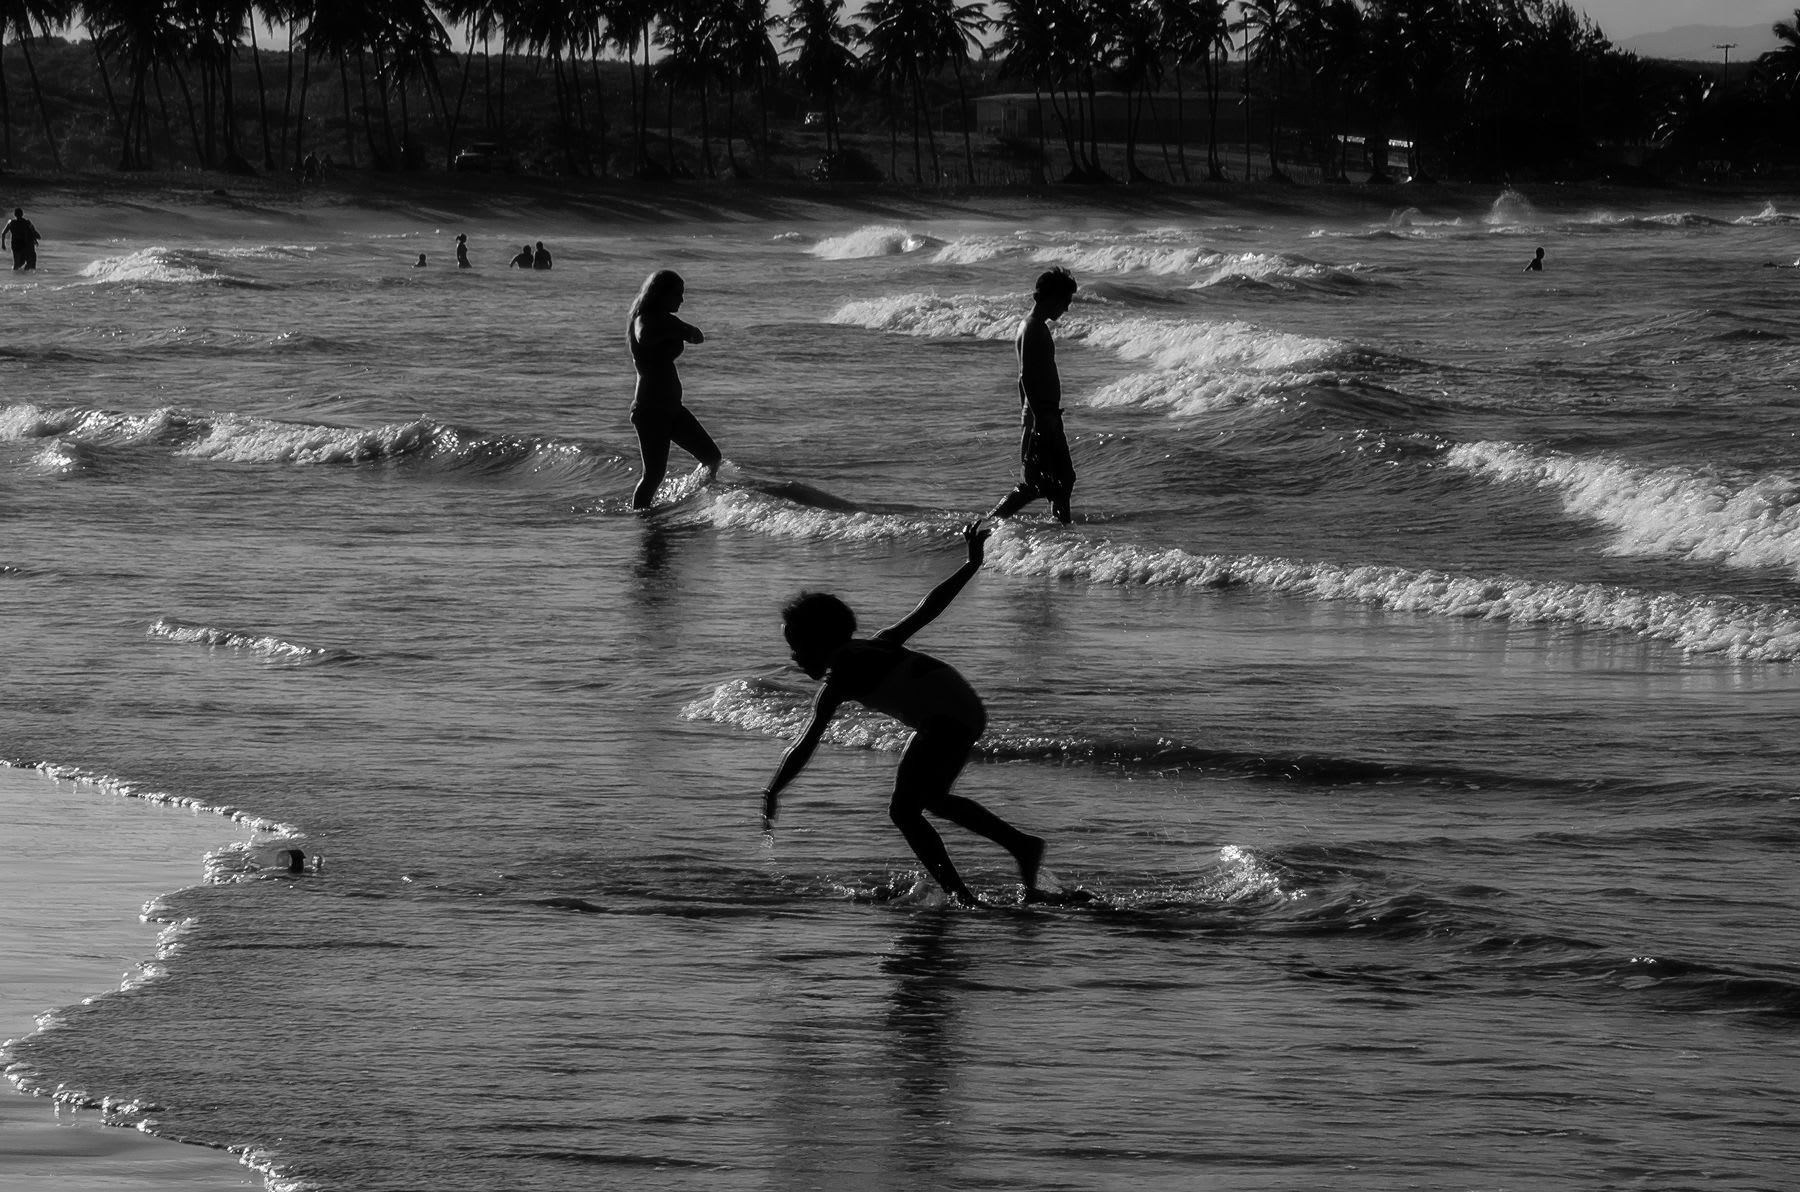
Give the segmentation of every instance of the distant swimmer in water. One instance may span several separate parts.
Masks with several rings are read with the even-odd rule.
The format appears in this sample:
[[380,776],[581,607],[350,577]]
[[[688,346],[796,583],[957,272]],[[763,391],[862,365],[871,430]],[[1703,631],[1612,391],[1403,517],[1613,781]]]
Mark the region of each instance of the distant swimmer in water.
[[1538,247],[1535,252],[1533,259],[1526,264],[1523,271],[1542,271],[1545,251],[1542,247]]
[[426,254],[420,253],[414,267],[419,268],[427,267],[427,259]]
[[693,455],[712,478],[722,459],[722,453],[695,416],[683,404],[683,387],[675,363],[687,344],[702,344],[705,338],[699,330],[676,316],[684,300],[685,283],[673,270],[657,270],[647,278],[631,306],[627,323],[627,343],[638,376],[630,415],[639,443],[644,471],[631,500],[632,509],[648,509],[665,475],[671,443]]
[[1022,478],[1019,484],[994,507],[989,516],[1006,518],[1031,501],[1041,498],[1049,500],[1055,517],[1065,524],[1071,521],[1070,503],[1075,477],[1062,421],[1060,380],[1049,323],[1067,313],[1078,283],[1060,266],[1039,276],[1034,289],[1032,309],[1021,324],[1016,340],[1022,427],[1020,450]]
[[795,663],[811,678],[824,681],[813,702],[811,717],[797,740],[787,749],[763,795],[764,831],[771,830],[778,813],[780,794],[805,768],[833,715],[843,702],[854,701],[897,720],[914,731],[899,760],[888,814],[938,886],[965,906],[979,903],[950,860],[939,833],[925,818],[926,812],[991,840],[1013,856],[1029,901],[1044,898],[1037,885],[1045,841],[1017,828],[973,800],[951,792],[987,722],[981,699],[955,667],[906,647],[906,642],[943,612],[981,566],[989,529],[974,521],[963,528],[968,561],[930,591],[905,618],[865,639],[855,638],[856,620],[852,610],[835,595],[804,591],[783,609],[784,633]]
[[456,238],[456,259],[458,268],[466,269],[471,267],[468,254],[465,234],[459,234]]
[[553,268],[551,255],[547,250],[542,241],[537,241],[531,267],[536,270],[549,270]]
[[509,268],[517,268],[530,271],[533,267],[534,257],[530,244],[528,244],[523,246],[519,254],[514,257],[509,264]]

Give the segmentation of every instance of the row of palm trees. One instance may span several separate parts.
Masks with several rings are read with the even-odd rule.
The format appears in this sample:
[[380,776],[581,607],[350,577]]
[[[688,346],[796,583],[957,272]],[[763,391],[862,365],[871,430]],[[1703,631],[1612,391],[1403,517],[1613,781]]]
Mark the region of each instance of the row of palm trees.
[[[1592,22],[1560,0],[868,0],[852,15],[841,0],[795,0],[779,13],[765,0],[0,0],[0,66],[10,44],[20,48],[52,165],[63,166],[33,43],[84,30],[121,168],[145,168],[182,139],[203,166],[284,169],[321,147],[308,141],[308,105],[331,104],[350,164],[418,165],[426,143],[450,156],[461,140],[490,139],[519,127],[519,71],[548,84],[555,115],[547,136],[567,172],[607,172],[616,137],[627,168],[643,174],[681,168],[673,130],[698,131],[700,170],[715,172],[715,116],[725,141],[724,168],[741,170],[769,152],[771,113],[799,106],[818,113],[828,162],[850,160],[845,120],[886,130],[893,165],[902,135],[909,137],[914,180],[942,182],[950,162],[938,135],[954,127],[968,177],[976,173],[970,93],[1000,87],[1036,96],[1039,163],[1055,136],[1076,177],[1103,176],[1102,141],[1118,134],[1100,118],[1103,93],[1125,97],[1124,170],[1139,180],[1142,114],[1173,101],[1176,127],[1187,127],[1190,101],[1206,117],[1205,160],[1191,167],[1180,136],[1167,175],[1226,177],[1218,136],[1221,111],[1246,132],[1254,113],[1272,175],[1294,160],[1312,163],[1327,178],[1343,175],[1343,131],[1359,130],[1376,146],[1400,136],[1415,145],[1414,172],[1495,173],[1574,162],[1598,142],[1693,141],[1701,154],[1725,97],[1613,49]],[[1780,50],[1740,83],[1737,98],[1791,111],[1800,90],[1800,11]],[[1,152],[13,158],[14,104],[0,70]],[[621,100],[621,64],[630,133],[607,109]],[[754,161],[739,162],[739,135]]]

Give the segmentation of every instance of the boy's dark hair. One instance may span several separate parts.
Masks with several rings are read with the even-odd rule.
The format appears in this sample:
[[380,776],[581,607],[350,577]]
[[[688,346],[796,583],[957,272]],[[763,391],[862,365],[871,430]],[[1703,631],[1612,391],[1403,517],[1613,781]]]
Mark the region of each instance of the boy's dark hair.
[[834,644],[850,640],[855,634],[857,625],[854,613],[841,599],[829,593],[805,591],[788,602],[781,610],[785,633],[790,638]]
[[1079,288],[1075,280],[1062,266],[1057,266],[1039,276],[1036,281],[1033,296],[1037,299],[1072,297]]

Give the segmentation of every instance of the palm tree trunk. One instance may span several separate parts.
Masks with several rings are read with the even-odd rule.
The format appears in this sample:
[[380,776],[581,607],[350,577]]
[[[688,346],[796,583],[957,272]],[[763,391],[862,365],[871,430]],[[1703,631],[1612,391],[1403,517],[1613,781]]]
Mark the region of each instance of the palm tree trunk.
[[[297,166],[299,159],[298,154],[290,160],[288,153],[290,116],[292,112],[293,88],[294,79],[293,70],[295,54],[295,22],[290,22],[288,26],[287,60],[285,66],[284,98],[282,112],[280,159],[283,163],[292,160]],[[296,131],[296,140],[303,140],[303,128]],[[304,92],[301,97],[302,120],[304,108]]]
[[472,41],[469,50],[463,61],[463,67],[458,96],[454,113],[446,115],[445,164],[447,170],[453,168],[457,147],[461,118],[475,58],[474,47]]
[[271,173],[275,168],[272,140],[269,127],[265,78],[260,60],[260,52],[255,30],[256,21],[253,17],[249,24],[254,70],[257,81],[259,120],[264,151],[264,170]]
[[963,76],[961,56],[952,61],[957,84],[959,107],[959,122],[962,126],[966,163],[968,174],[968,185],[972,187],[975,182],[975,166],[972,149],[972,133],[970,127],[966,89]]
[[598,176],[604,179],[609,176],[610,166],[610,149],[605,106],[604,87],[599,65],[600,57],[597,47],[590,54],[590,68],[596,99],[596,125],[598,132]]
[[[301,170],[306,152],[305,144],[307,96],[310,84],[310,65],[311,55],[309,51],[302,56],[302,74],[298,108],[295,115],[295,132],[293,166],[295,172]],[[283,160],[288,160],[285,145],[285,121],[284,123],[284,137]],[[289,68],[291,80],[291,59]]]
[[91,42],[99,74],[107,100],[108,107],[114,126],[119,130],[121,137],[121,169],[130,169],[130,142],[129,127],[120,114],[104,58],[101,53],[99,39],[94,37]]
[[559,50],[552,58],[553,75],[565,165],[571,175],[574,171],[574,151],[568,87],[562,56]]
[[1185,156],[1185,101],[1183,79],[1179,60],[1177,60],[1175,70],[1177,98],[1176,127],[1176,154],[1183,182],[1191,184],[1191,178]]
[[13,167],[12,139],[10,113],[10,101],[5,82],[3,54],[4,48],[4,33],[0,30],[0,128],[4,135],[0,139],[0,164],[8,168]]
[[348,54],[339,54],[342,107],[345,141],[349,167],[355,169],[357,165],[348,74]]
[[[190,126],[190,131],[195,143],[196,158],[202,167],[210,167],[212,163],[208,158],[206,150],[197,120],[193,97],[184,74],[177,65],[172,65],[172,69],[183,96]],[[165,124],[167,119],[165,102]],[[159,81],[159,99],[161,91]],[[171,143],[174,137],[171,132]]]

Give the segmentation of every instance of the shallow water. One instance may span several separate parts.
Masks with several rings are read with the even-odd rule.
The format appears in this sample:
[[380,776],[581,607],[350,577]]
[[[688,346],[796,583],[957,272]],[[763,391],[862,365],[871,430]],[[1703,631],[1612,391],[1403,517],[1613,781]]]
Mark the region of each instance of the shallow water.
[[[0,280],[10,340],[0,351],[0,614],[11,652],[0,756],[242,816],[260,836],[209,858],[209,882],[160,900],[171,930],[152,978],[79,1007],[13,1050],[16,1077],[177,1138],[246,1149],[281,1188],[618,1188],[1779,1187],[1798,1151],[1795,713],[1800,710],[1800,420],[1792,320],[1795,223],[1779,206],[1553,212],[1506,194],[1487,212],[1396,211],[1391,218],[1191,216],[611,225],[558,217],[445,221],[427,212],[31,212],[48,236],[37,278]],[[897,618],[960,557],[956,528],[1011,486],[1017,417],[1010,340],[1033,275],[1056,262],[1084,286],[1057,335],[1077,471],[1076,525],[1059,529],[1037,508],[995,533],[985,570],[918,644],[958,664],[988,701],[991,727],[959,789],[1050,839],[1053,876],[1098,895],[1086,908],[1024,908],[1003,854],[951,831],[950,850],[994,910],[945,909],[882,811],[902,732],[875,715],[844,716],[763,840],[757,793],[806,714],[811,685],[787,664],[775,610],[801,586],[839,591],[873,628]],[[728,451],[722,482],[698,491],[677,472],[657,513],[625,510],[636,469],[621,319],[637,283],[655,266],[679,269],[705,342],[682,358],[690,403]],[[558,256],[552,274],[507,272],[508,244],[543,238]],[[286,875],[281,850],[299,845],[323,867]],[[479,268],[445,269],[461,231]]]

